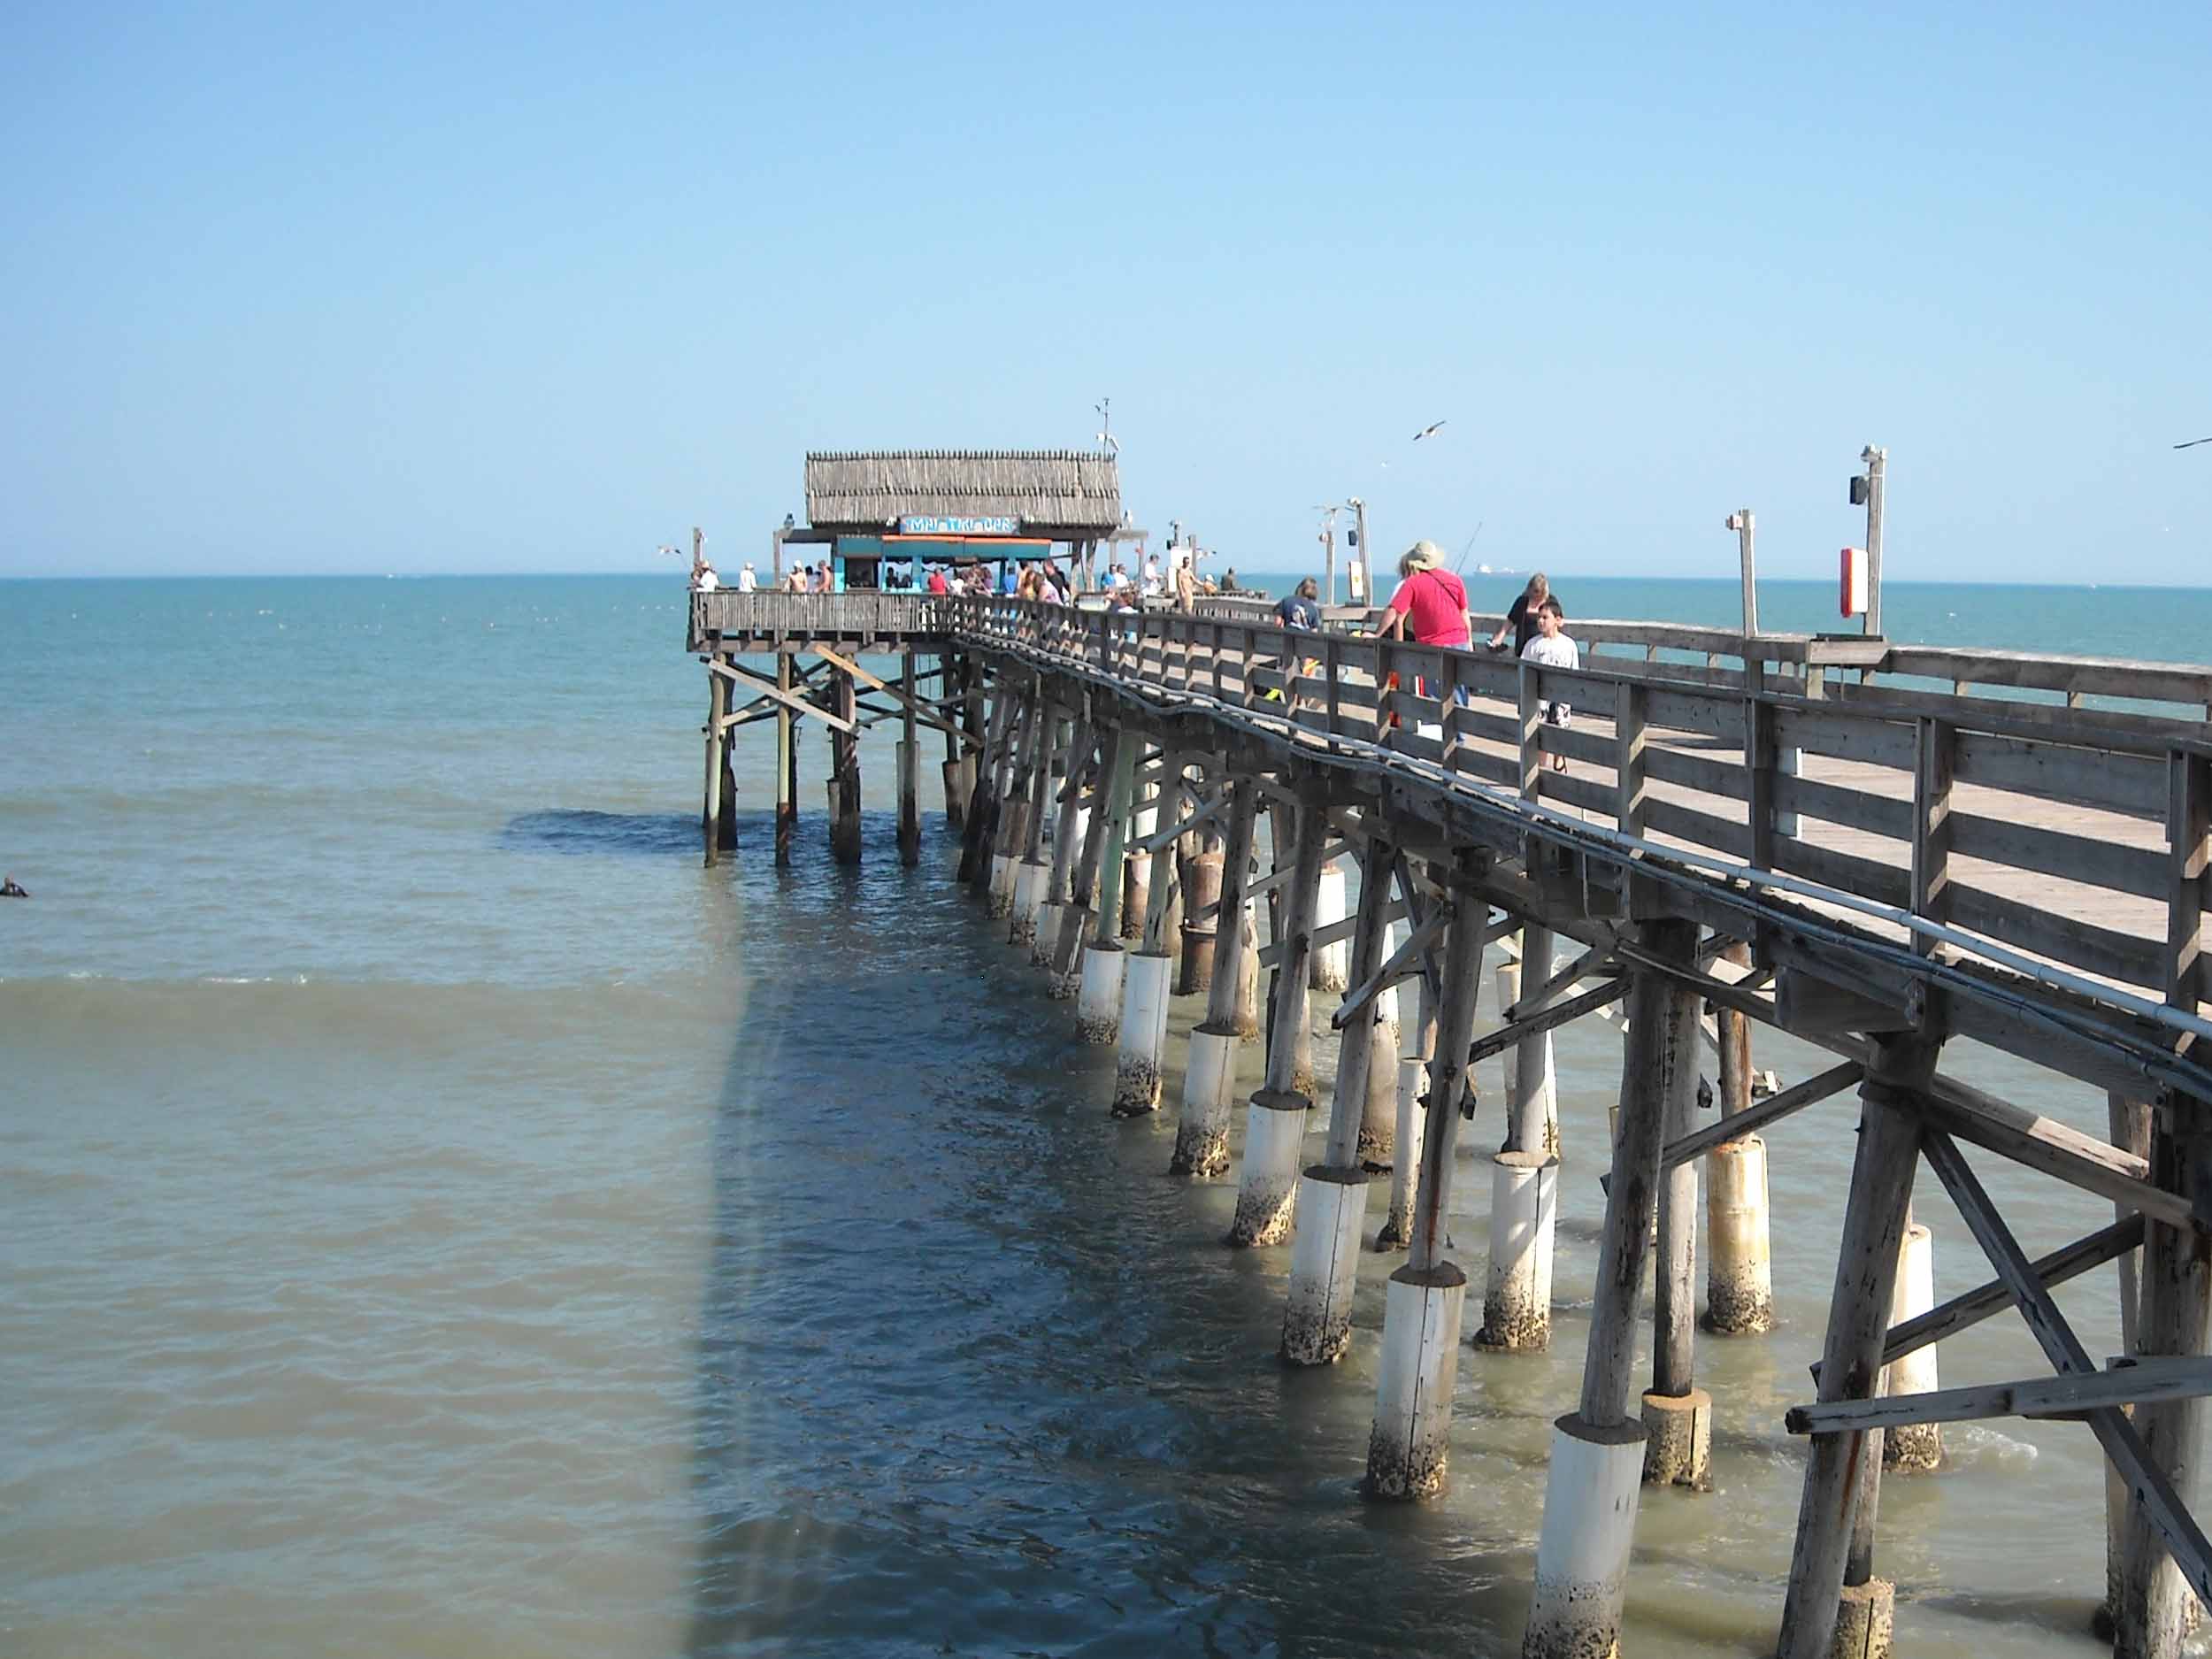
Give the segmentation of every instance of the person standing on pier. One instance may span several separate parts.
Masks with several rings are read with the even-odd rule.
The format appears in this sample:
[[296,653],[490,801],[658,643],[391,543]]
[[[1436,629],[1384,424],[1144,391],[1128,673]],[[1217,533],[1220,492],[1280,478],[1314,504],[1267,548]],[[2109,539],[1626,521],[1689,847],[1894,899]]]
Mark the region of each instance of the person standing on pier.
[[[1538,633],[1520,652],[1522,660],[1543,666],[1573,669],[1579,666],[1578,646],[1563,632],[1563,611],[1556,599],[1547,595],[1534,612]],[[1562,729],[1571,724],[1571,707],[1565,700],[1544,699],[1540,706],[1542,722]],[[1564,753],[1555,753],[1552,757],[1553,770],[1563,772],[1567,769]]]
[[[1441,550],[1435,542],[1425,539],[1417,542],[1399,561],[1402,580],[1390,599],[1388,618],[1379,631],[1379,638],[1404,638],[1409,631],[1416,643],[1459,649],[1470,649],[1473,628],[1464,587],[1457,575],[1441,566]],[[1469,700],[1468,688],[1463,685],[1455,687],[1457,700],[1464,705]]]
[[1539,636],[1538,616],[1542,604],[1551,595],[1547,577],[1541,571],[1531,575],[1522,594],[1512,602],[1503,622],[1489,641],[1491,649],[1501,649],[1509,630],[1513,635],[1513,650],[1517,656],[1525,655],[1531,641]]
[[1388,604],[1389,616],[1379,631],[1380,637],[1405,638],[1409,630],[1416,643],[1465,649],[1471,641],[1471,622],[1465,589],[1457,575],[1441,567],[1441,551],[1434,541],[1425,540],[1417,542],[1400,560],[1401,580]]
[[752,593],[757,590],[757,578],[754,565],[748,560],[741,566],[738,580],[738,591],[741,593]]

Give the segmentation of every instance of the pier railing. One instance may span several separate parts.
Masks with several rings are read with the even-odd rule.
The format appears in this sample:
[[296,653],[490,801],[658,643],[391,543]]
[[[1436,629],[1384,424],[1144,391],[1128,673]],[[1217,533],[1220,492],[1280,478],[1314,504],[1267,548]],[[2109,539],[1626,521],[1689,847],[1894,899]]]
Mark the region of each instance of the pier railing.
[[748,593],[727,588],[692,593],[687,649],[707,651],[718,641],[728,641],[735,649],[774,649],[778,641],[802,641],[818,639],[828,641],[906,641],[942,634],[946,625],[945,598],[923,593],[864,591],[816,594],[764,589]]
[[[1384,759],[1404,757],[1509,796],[1522,810],[1570,816],[1650,843],[1787,878],[1926,954],[1967,952],[2006,964],[2013,951],[2080,975],[2091,995],[2116,984],[2185,1010],[2212,998],[2200,944],[2212,885],[2204,857],[2212,811],[2212,742],[2202,722],[1884,687],[1842,687],[1763,671],[1770,641],[1716,635],[1756,653],[1747,670],[1609,658],[1570,671],[1495,655],[1175,612],[1083,612],[1008,600],[953,599],[944,620],[956,636],[1058,658],[1103,676],[1279,725],[1302,741]],[[2074,682],[2104,695],[2163,700],[2183,687],[2161,672],[2130,680],[2097,664]],[[1937,653],[1882,649],[1922,673],[1939,657],[1960,680],[2013,672]]]

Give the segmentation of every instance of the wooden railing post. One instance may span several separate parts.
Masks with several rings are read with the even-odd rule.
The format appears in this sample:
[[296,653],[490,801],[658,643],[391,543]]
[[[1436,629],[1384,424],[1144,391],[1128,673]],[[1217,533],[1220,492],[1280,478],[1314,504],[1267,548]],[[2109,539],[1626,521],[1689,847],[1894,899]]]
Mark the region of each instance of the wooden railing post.
[[1647,790],[1646,741],[1646,713],[1648,699],[1646,687],[1624,680],[1617,685],[1616,710],[1616,818],[1618,833],[1640,838],[1645,831]]
[[1762,695],[1747,698],[1743,709],[1749,862],[1755,869],[1772,870],[1774,844],[1778,830],[1776,792],[1778,768],[1774,728],[1775,707]]
[[1340,710],[1340,683],[1341,671],[1340,641],[1333,634],[1325,635],[1323,641],[1323,663],[1325,683],[1326,710],[1326,729],[1332,737],[1337,734]]
[[2212,996],[2212,977],[2206,972],[2204,911],[2212,899],[2212,757],[2179,749],[2169,757],[2169,833],[2170,864],[2166,972],[2168,1005],[2193,1012]]
[[[1955,729],[1950,723],[1923,716],[1917,720],[1914,800],[1914,837],[1910,854],[1911,908],[1914,914],[1934,923],[1947,921],[1950,909],[1949,856],[1952,836],[1950,819]],[[1915,934],[1914,949],[1923,956],[1933,955],[1936,941],[1927,934]]]
[[1541,747],[1540,685],[1539,666],[1524,659],[1519,665],[1518,701],[1520,719],[1518,749],[1519,764],[1519,794],[1524,800],[1533,802],[1540,799],[1544,757]]

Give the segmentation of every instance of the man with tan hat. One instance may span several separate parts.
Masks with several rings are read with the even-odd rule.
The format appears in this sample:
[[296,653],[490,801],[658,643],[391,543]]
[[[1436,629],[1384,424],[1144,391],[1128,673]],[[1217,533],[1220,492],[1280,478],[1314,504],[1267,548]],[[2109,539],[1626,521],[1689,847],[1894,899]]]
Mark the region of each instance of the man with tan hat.
[[1441,551],[1434,541],[1422,539],[1402,557],[1398,565],[1402,579],[1389,601],[1389,616],[1379,632],[1382,637],[1405,637],[1409,631],[1416,643],[1465,649],[1471,644],[1472,626],[1465,588],[1457,575],[1441,567]]

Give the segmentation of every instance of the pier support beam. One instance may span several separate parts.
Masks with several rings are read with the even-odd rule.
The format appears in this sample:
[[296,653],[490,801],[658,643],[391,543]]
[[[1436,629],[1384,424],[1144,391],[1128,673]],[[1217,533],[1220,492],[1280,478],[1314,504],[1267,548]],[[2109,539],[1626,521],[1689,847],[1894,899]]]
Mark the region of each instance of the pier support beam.
[[704,865],[715,866],[720,844],[718,833],[721,797],[728,739],[723,722],[726,709],[726,682],[721,674],[709,672],[710,706],[705,731],[705,777],[702,820]]
[[[1706,1329],[1717,1335],[1745,1335],[1770,1332],[1774,1324],[1767,1150],[1761,1138],[1751,1135],[1717,1146],[1706,1160],[1708,1263]],[[1750,1109],[1754,1072],[1750,1019],[1740,1011],[1721,1006],[1716,1010],[1718,1046],[1718,1104],[1724,1121]],[[1719,960],[1747,969],[1750,964],[1749,945],[1739,941],[1724,948]]]
[[[1641,1479],[1646,1430],[1630,1413],[1636,1340],[1636,1310],[1655,1210],[1669,1102],[1695,1088],[1698,1013],[1694,993],[1657,970],[1644,970],[1632,979],[1617,1137],[1579,1408],[1555,1423],[1531,1614],[1522,1646],[1525,1659],[1609,1655],[1617,1642]],[[1666,918],[1640,924],[1640,943],[1646,953],[1692,970],[1698,931],[1692,922]]]
[[[841,864],[857,865],[862,860],[861,805],[862,798],[858,744],[856,732],[832,729],[833,773],[828,789],[832,814],[831,848],[833,859]],[[832,710],[849,725],[856,717],[856,696],[852,675],[842,669],[831,670]]]
[[[1877,1037],[1874,1060],[1861,1087],[1862,1117],[1818,1384],[1820,1402],[1870,1398],[1878,1386],[1921,1142],[1921,1115],[1912,1097],[1933,1072],[1936,1045],[1910,1033]],[[1837,1628],[1849,1558],[1857,1555],[1855,1581],[1870,1583],[1870,1516],[1878,1494],[1880,1455],[1863,1431],[1814,1436],[1809,1448],[1796,1540],[1778,1650],[1780,1659],[1824,1659]],[[1855,1525],[1868,1520],[1862,1548],[1854,1549]]]
[[[1501,1151],[1557,1153],[1555,1053],[1552,1032],[1548,1030],[1521,1038],[1504,1059],[1508,1082],[1507,1138]],[[1500,1015],[1519,999],[1522,986],[1533,994],[1547,983],[1554,969],[1555,937],[1552,930],[1525,923],[1521,931],[1521,960],[1513,972],[1513,998],[1506,999],[1509,970],[1502,967],[1499,974]]]
[[1373,1038],[1368,1048],[1367,1074],[1363,1081],[1363,1103],[1356,1153],[1360,1164],[1372,1173],[1385,1173],[1392,1169],[1396,1146],[1396,1105],[1399,1064],[1400,1023],[1398,987],[1392,985],[1378,994],[1372,1009]]
[[[777,735],[776,798],[774,832],[774,863],[779,868],[790,865],[798,813],[797,721],[787,702],[779,704],[775,717]],[[795,696],[793,661],[788,652],[777,654],[777,686],[786,700]]]
[[[1696,1491],[1710,1490],[1711,1398],[1694,1386],[1695,1295],[1695,1249],[1698,1217],[1698,1160],[1685,1160],[1662,1171],[1658,1189],[1652,1381],[1642,1400],[1641,1417],[1647,1434],[1641,1477],[1646,1485],[1671,1485]],[[1681,1072],[1682,1083],[1666,1094],[1663,1145],[1687,1136],[1696,1128],[1696,1061],[1694,1050]]]
[[[1120,938],[1125,941],[1141,940],[1148,914],[1154,857],[1146,850],[1127,851],[1123,861]],[[1171,794],[1156,782],[1142,784],[1133,807],[1129,838],[1141,844],[1156,833],[1160,802],[1165,795],[1171,811],[1173,804]],[[1165,772],[1165,757],[1152,750],[1143,757],[1146,764],[1157,758]]]
[[[1342,1032],[1325,1156],[1301,1175],[1295,1208],[1296,1222],[1281,1350],[1285,1362],[1301,1366],[1334,1363],[1348,1346],[1369,1177],[1359,1161],[1357,1145],[1366,1113],[1371,1054],[1377,1045],[1378,1026],[1371,1007],[1361,1010]],[[1382,965],[1388,924],[1392,849],[1371,841],[1362,855],[1363,880],[1348,967],[1348,983],[1364,986]]]
[[[993,701],[980,749],[976,757],[972,793],[969,795],[958,877],[977,896],[988,898],[990,858],[995,840],[999,758],[1009,739],[1012,699],[1003,686]],[[979,684],[981,672],[972,664],[971,674]]]
[[902,865],[911,868],[919,863],[920,836],[918,794],[919,756],[914,699],[919,695],[916,652],[910,645],[902,653],[907,696],[903,701],[902,735],[895,759],[898,780],[898,816],[896,838]]
[[1162,860],[1159,880],[1148,885],[1140,950],[1126,956],[1113,1110],[1117,1116],[1134,1116],[1156,1110],[1161,1102],[1166,1028],[1173,963],[1165,948],[1169,909],[1175,884],[1172,860]]
[[[1177,987],[1178,995],[1209,993],[1216,970],[1217,943],[1223,912],[1220,903],[1225,855],[1217,830],[1210,824],[1194,833],[1200,843],[1199,849],[1180,859],[1184,899],[1180,933],[1181,956]],[[1234,929],[1238,918],[1231,914],[1229,926]]]
[[1256,964],[1257,953],[1245,926],[1258,790],[1256,780],[1242,776],[1231,781],[1227,826],[1219,875],[1218,905],[1226,925],[1217,930],[1206,1018],[1193,1033],[1187,1057],[1184,1093],[1170,1173],[1213,1178],[1229,1168],[1229,1134],[1235,1098],[1239,990]]
[[1016,870],[1027,850],[1031,788],[1048,713],[1040,694],[1023,698],[1015,714],[1017,737],[1002,760],[995,843],[991,865],[987,916],[995,919],[1011,916],[1014,907]]
[[[2212,1337],[2212,1264],[2203,1236],[2147,1217],[2136,1348],[2143,1356],[2204,1356]],[[2124,1659],[2169,1659],[2178,1654],[2196,1613],[2195,1598],[2156,1532],[2139,1493],[2127,1504],[2124,1564],[2115,1654]],[[2187,1499],[2194,1494],[2205,1453],[2208,1400],[2202,1396],[2135,1406],[2133,1424],[2143,1442],[2147,1462]],[[2151,1180],[2167,1191],[2201,1192],[2212,1169],[2212,1136],[2202,1128],[2208,1103],[2184,1095],[2160,1105],[2153,1117],[2150,1162]]]
[[1289,1235],[1294,1218],[1306,1115],[1311,1105],[1310,1091],[1295,1087],[1301,1045],[1294,1039],[1308,1025],[1306,1010],[1316,900],[1327,830],[1325,810],[1317,799],[1302,803],[1294,813],[1277,812],[1279,826],[1286,816],[1293,818],[1288,884],[1283,891],[1282,954],[1278,965],[1273,1025],[1264,1086],[1250,1100],[1237,1205],[1227,1241],[1234,1247],[1254,1247],[1278,1244]]
[[1429,1056],[1433,1053],[1439,1014],[1438,998],[1426,974],[1416,979],[1415,1018],[1402,1022],[1397,1059],[1395,1134],[1387,1215],[1376,1240],[1378,1249],[1405,1249],[1410,1243],[1425,1124],[1425,1105]]
[[1487,907],[1461,894],[1450,901],[1454,911],[1445,953],[1435,1050],[1425,1102],[1409,1258],[1387,1281],[1378,1392],[1363,1489],[1371,1498],[1420,1498],[1443,1489],[1466,1279],[1464,1272],[1445,1256],[1455,1133],[1462,1110],[1487,926]]
[[1133,745],[1118,727],[1108,727],[1100,748],[1096,785],[1087,808],[1079,805],[1079,844],[1070,876],[1071,889],[1056,933],[1049,964],[1051,979],[1048,994],[1055,1001],[1079,997],[1097,920],[1092,896],[1099,889],[1099,872],[1126,803],[1127,778],[1124,760]]

